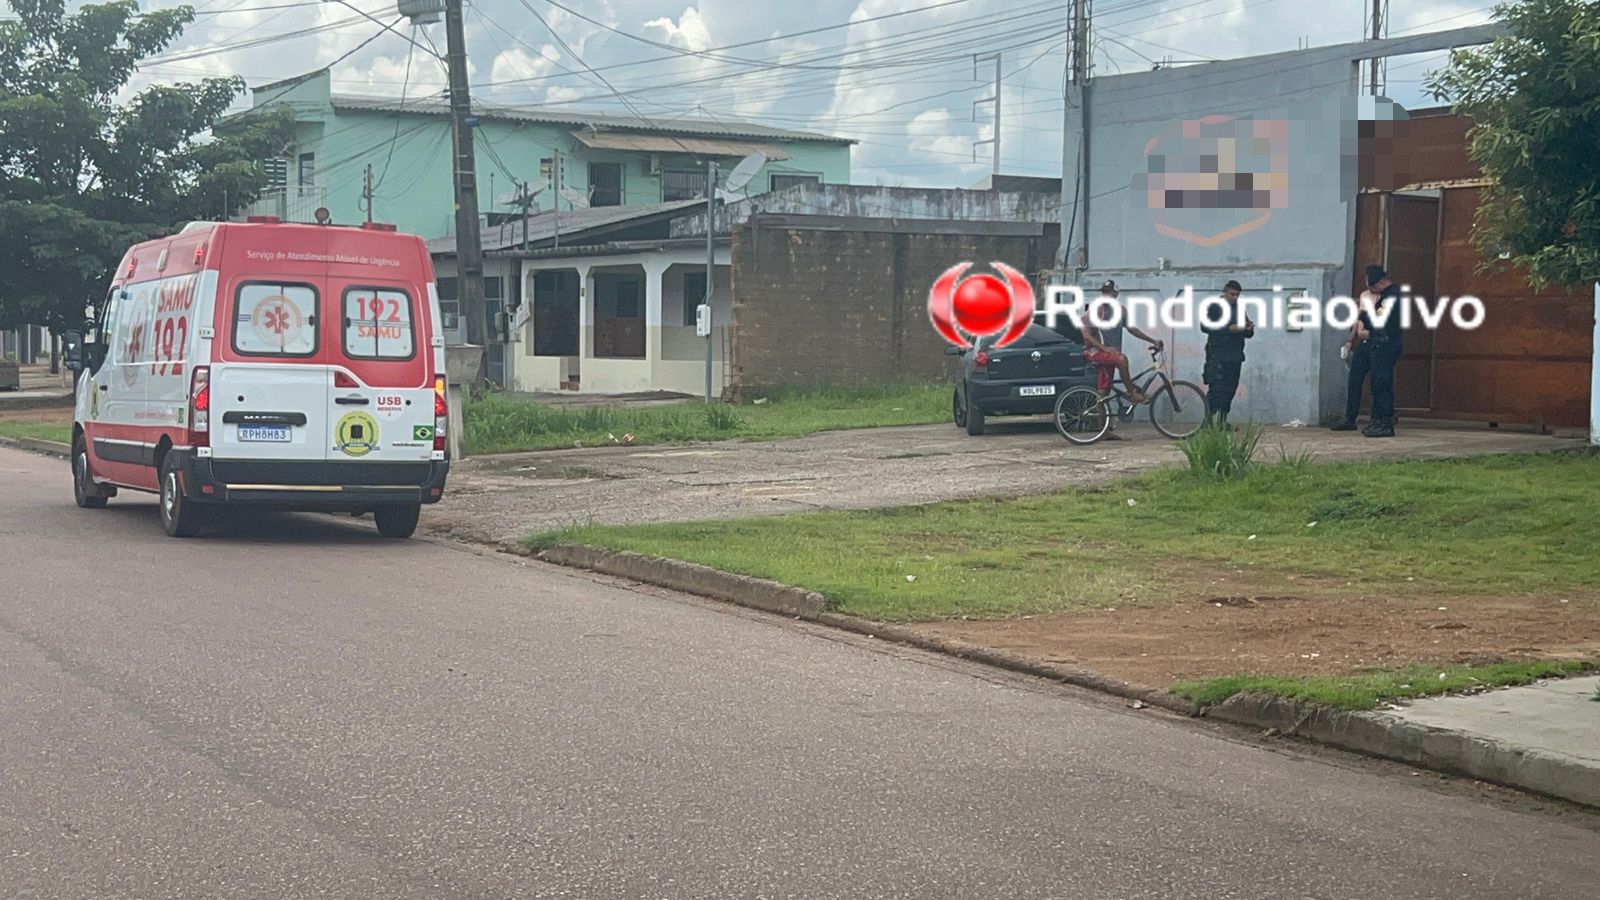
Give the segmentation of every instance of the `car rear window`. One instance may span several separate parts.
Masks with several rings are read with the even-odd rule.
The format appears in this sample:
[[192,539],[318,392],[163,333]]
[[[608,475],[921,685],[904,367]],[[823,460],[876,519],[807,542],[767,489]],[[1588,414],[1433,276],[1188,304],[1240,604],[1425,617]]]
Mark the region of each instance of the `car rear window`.
[[[1077,340],[1075,330],[1071,337],[1038,324],[1032,324],[1012,344],[1006,345],[1010,348],[1019,348]],[[992,348],[1003,334],[996,334],[980,338],[978,346],[984,349]],[[1059,321],[1070,325],[1070,321],[1066,316],[1062,316]]]
[[390,288],[351,287],[344,293],[344,353],[351,359],[410,359],[415,353],[412,298],[403,290]]
[[316,318],[319,296],[312,285],[296,283],[253,282],[240,285],[237,295],[232,338],[233,349],[240,355],[297,357],[314,355],[317,347]]

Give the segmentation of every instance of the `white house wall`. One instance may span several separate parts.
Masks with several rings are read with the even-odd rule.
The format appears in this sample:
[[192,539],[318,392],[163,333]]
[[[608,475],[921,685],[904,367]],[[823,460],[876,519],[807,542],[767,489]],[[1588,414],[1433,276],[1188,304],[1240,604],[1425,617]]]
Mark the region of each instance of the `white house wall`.
[[[534,273],[543,270],[576,270],[580,276],[578,373],[582,392],[607,394],[665,390],[697,395],[705,391],[705,339],[695,336],[693,326],[682,325],[682,284],[676,276],[687,268],[704,269],[705,255],[701,249],[677,249],[605,256],[548,257],[523,261],[524,303],[532,303]],[[594,356],[594,275],[597,270],[615,271],[631,267],[642,270],[645,278],[645,357],[641,359],[602,358]],[[728,249],[716,249],[713,307],[713,390],[719,396],[727,382],[727,325],[732,314]],[[533,356],[532,321],[519,330],[514,367],[515,388],[524,391],[558,391],[567,373],[562,371],[562,357]],[[675,265],[673,277],[662,280]]]

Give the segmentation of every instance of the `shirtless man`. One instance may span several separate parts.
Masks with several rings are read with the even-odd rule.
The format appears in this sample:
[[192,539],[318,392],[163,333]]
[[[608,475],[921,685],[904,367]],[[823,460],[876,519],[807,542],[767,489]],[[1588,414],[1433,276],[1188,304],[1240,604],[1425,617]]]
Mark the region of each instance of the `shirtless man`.
[[[1088,315],[1081,320],[1080,330],[1085,346],[1084,357],[1092,365],[1114,365],[1118,368],[1129,400],[1136,404],[1146,403],[1149,399],[1133,385],[1130,363],[1126,355],[1107,343],[1107,336],[1091,323]],[[1110,330],[1113,337],[1121,329],[1125,329],[1134,336],[1159,349],[1163,346],[1162,342],[1150,336],[1129,322],[1125,308]],[[1115,301],[1119,293],[1114,281],[1107,280],[1100,290],[1101,303],[1107,300]]]

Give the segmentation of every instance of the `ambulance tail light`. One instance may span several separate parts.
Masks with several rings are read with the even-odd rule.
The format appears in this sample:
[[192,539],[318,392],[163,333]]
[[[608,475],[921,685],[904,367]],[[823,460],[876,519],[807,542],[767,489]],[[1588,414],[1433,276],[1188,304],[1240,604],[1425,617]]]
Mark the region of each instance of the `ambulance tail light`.
[[447,447],[448,408],[446,392],[446,380],[444,375],[437,375],[434,382],[434,405],[435,419],[433,437],[433,450],[438,451],[444,451]]
[[189,408],[188,442],[192,447],[209,447],[209,366],[198,366],[193,369]]

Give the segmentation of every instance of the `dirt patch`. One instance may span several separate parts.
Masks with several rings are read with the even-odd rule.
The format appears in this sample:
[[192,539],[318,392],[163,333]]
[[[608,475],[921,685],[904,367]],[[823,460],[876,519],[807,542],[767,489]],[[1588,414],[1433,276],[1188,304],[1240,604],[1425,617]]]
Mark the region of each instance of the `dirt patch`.
[[1498,597],[1453,597],[1410,584],[1377,586],[1313,577],[1262,578],[1252,573],[1187,565],[1167,573],[1165,583],[1186,586],[1156,602],[1081,612],[993,621],[946,621],[915,626],[925,632],[1003,649],[1048,662],[1082,666],[1140,684],[1163,687],[1180,680],[1239,674],[1302,675],[1335,674],[1413,664],[1478,663],[1514,657],[1600,659],[1600,597],[1589,595]]
[[70,425],[73,420],[74,408],[69,404],[59,406],[34,408],[10,409],[0,405],[0,421],[14,422]]

